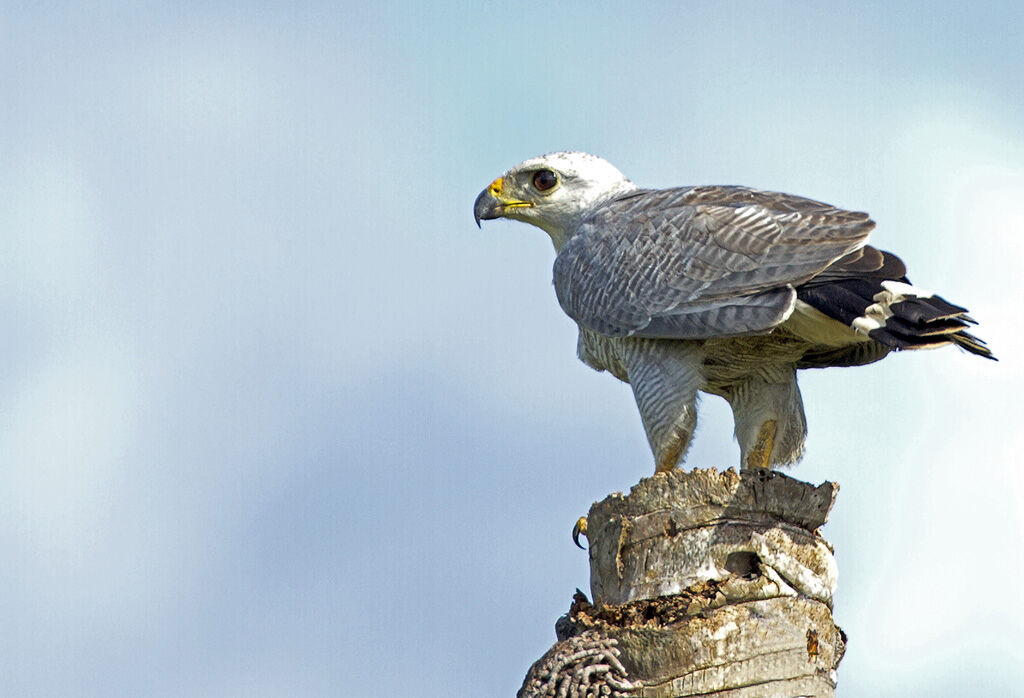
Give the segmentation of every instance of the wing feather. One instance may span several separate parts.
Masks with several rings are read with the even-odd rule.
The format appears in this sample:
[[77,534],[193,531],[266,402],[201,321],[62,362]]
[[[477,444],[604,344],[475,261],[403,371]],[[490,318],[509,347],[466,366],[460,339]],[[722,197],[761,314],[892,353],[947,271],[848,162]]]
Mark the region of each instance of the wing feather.
[[553,278],[561,307],[582,326],[607,335],[693,338],[745,334],[765,331],[787,318],[795,298],[792,288],[807,281],[836,261],[861,249],[874,225],[866,214],[842,210],[820,202],[789,195],[737,187],[696,187],[661,190],[640,190],[604,204],[584,221],[556,258]]

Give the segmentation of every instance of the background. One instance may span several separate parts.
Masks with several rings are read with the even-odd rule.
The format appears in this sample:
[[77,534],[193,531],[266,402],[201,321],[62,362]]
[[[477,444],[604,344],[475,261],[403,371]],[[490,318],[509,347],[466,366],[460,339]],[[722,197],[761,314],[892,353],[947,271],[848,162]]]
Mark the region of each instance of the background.
[[[1016,694],[1024,678],[1024,545],[1019,307],[1024,249],[1024,11],[1018,3],[676,3],[619,8],[565,3],[308,4],[140,3],[72,8],[46,3],[3,3],[0,20],[0,670],[5,696],[512,696],[530,664],[554,641],[553,623],[588,580],[587,556],[570,543],[570,527],[591,503],[654,472],[629,387],[576,361],[574,325],[558,308],[551,285],[552,245],[540,230],[505,221],[473,226],[473,199],[491,180],[522,159],[574,148],[603,155],[641,186],[741,184],[797,193],[873,214],[879,225],[872,241],[907,260],[913,281],[971,309],[1000,364],[948,350],[894,356],[874,366],[802,374],[811,435],[805,460],[792,475],[843,485],[826,535],[835,545],[841,577],[835,616],[851,639],[840,673],[841,696],[980,696]],[[689,465],[728,467],[739,463],[728,406],[708,397]]]

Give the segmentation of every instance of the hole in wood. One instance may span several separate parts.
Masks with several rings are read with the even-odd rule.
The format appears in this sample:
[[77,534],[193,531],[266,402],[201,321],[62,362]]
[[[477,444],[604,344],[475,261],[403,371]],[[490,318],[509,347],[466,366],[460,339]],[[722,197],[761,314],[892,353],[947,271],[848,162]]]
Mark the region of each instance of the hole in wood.
[[760,560],[757,554],[752,552],[733,552],[728,555],[725,564],[726,571],[741,577],[755,577],[759,575],[760,564]]

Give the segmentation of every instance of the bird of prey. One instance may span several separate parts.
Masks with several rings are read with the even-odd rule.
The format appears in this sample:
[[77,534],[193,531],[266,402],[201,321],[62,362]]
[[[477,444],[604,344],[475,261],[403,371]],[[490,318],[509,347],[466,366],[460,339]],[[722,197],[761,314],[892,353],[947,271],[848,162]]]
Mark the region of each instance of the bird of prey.
[[796,463],[802,456],[807,426],[796,376],[797,369],[869,364],[894,351],[954,345],[981,357],[994,358],[984,342],[966,331],[973,321],[964,309],[909,283],[904,264],[897,256],[865,244],[875,224],[868,215],[793,195],[736,186],[694,186],[656,190],[639,188],[607,161],[583,152],[559,152],[527,160],[493,181],[475,200],[475,222],[502,217],[532,224],[548,232],[555,246],[554,285],[560,306],[579,325],[578,358],[596,370],[606,370],[631,385],[658,471],[670,470],[682,462],[695,428],[697,391],[722,396],[732,407],[743,468],[768,468]]

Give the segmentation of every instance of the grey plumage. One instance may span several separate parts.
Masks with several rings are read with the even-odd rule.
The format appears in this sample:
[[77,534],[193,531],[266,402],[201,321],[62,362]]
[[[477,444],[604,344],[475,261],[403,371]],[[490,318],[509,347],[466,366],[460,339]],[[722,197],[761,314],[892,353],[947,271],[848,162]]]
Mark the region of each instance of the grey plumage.
[[566,313],[583,326],[609,336],[695,338],[765,331],[781,322],[791,311],[795,295],[793,287],[809,279],[864,242],[874,225],[866,214],[848,212],[812,200],[737,187],[692,187],[657,191],[640,190],[598,205],[580,224],[555,261],[554,282],[559,301]]
[[526,161],[499,178],[476,199],[476,220],[505,217],[529,222],[549,232],[555,245],[554,284],[560,305],[580,327],[579,358],[595,369],[608,371],[631,384],[658,469],[672,468],[682,460],[696,423],[696,395],[699,390],[724,397],[732,405],[743,466],[771,466],[796,462],[801,456],[807,428],[795,373],[798,368],[857,365],[879,360],[892,350],[956,344],[973,353],[992,358],[985,344],[964,329],[973,322],[964,309],[910,285],[900,259],[865,244],[874,224],[867,215],[792,195],[732,186],[706,186],[653,190],[638,189],[607,162],[582,153],[557,153]]

